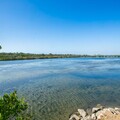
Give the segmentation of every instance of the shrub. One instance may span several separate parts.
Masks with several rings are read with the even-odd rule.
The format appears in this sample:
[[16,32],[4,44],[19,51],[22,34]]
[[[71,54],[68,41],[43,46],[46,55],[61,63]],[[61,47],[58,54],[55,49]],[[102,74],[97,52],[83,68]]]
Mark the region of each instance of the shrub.
[[6,120],[10,119],[15,120],[24,120],[23,115],[22,117],[22,112],[24,112],[28,107],[27,101],[26,103],[24,99],[24,98],[19,99],[17,95],[17,93],[15,90],[14,92],[10,94],[6,94],[2,97],[0,97],[0,120]]

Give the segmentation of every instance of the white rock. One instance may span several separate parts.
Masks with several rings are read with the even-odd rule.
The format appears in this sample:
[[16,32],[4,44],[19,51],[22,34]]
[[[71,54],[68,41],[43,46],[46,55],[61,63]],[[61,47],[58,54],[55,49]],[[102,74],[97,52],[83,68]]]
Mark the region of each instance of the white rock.
[[[85,111],[84,109],[78,109],[78,113],[77,111],[75,115],[75,113],[72,115],[71,116],[69,120],[100,120],[109,113],[111,114],[111,113],[116,115],[119,114],[120,114],[120,108],[115,107],[117,108],[103,108],[103,107],[99,105],[98,107],[94,107],[90,112],[90,109],[89,109]],[[91,112],[92,110],[92,114]]]
[[116,115],[120,113],[119,108],[117,110],[112,108],[107,108],[112,112],[110,113],[116,114]]
[[92,120],[90,115],[89,115],[85,117],[84,120]]
[[86,112],[82,109],[78,109],[79,114],[84,118],[86,116]]
[[120,108],[115,108],[115,112],[116,111],[120,112]]
[[82,120],[86,120],[83,118],[79,119]]
[[99,110],[96,114],[96,117],[101,116],[99,115],[103,114],[103,113],[102,109],[100,112]]
[[97,118],[97,120],[101,120],[102,117],[104,117],[104,114],[101,113]]
[[91,115],[92,113],[92,109],[88,108],[86,111],[87,115]]
[[73,119],[77,120],[80,120],[80,117],[74,114],[70,117],[70,119],[68,120],[75,120]]
[[99,108],[93,108],[92,111],[92,113],[96,113],[98,111],[102,109]]
[[96,108],[100,108],[101,110],[105,107],[100,104],[97,104]]
[[111,111],[107,108],[104,108],[102,111],[103,114],[107,112],[105,111]]
[[91,117],[93,120],[96,120],[96,115],[94,114],[92,114]]

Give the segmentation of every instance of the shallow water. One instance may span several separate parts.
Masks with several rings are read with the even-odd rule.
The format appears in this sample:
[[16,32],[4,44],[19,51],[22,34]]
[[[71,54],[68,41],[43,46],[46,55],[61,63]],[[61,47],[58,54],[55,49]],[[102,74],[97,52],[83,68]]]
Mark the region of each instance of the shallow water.
[[68,120],[69,115],[73,112],[77,110],[77,108],[85,108],[92,107],[99,103],[99,104],[111,106],[120,106],[120,59],[113,59],[85,58],[69,58],[65,59],[49,59],[31,60],[9,61],[0,61],[0,96],[7,92],[8,93],[14,90],[17,90],[20,96],[24,96],[32,107],[31,110],[34,114],[35,120]]

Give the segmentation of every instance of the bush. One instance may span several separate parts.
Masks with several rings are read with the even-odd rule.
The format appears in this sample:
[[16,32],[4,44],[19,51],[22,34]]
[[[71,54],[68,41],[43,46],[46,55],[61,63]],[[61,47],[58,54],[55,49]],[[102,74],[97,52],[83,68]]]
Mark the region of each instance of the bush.
[[19,99],[17,95],[17,93],[15,90],[14,92],[10,94],[6,94],[2,97],[0,97],[0,120],[6,120],[10,119],[15,120],[24,120],[23,116],[22,115],[22,111],[23,113],[26,109],[27,111],[28,106],[27,102],[25,102],[24,98]]

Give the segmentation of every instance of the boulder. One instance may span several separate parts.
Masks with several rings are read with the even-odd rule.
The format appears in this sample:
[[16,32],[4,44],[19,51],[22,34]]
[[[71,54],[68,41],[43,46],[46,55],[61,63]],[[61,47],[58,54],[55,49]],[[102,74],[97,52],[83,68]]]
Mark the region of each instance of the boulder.
[[92,109],[88,108],[86,111],[87,115],[92,115]]
[[103,115],[103,111],[101,110],[97,112],[96,113],[96,117],[98,118]]
[[78,109],[79,114],[84,118],[86,116],[86,112],[82,109]]
[[70,119],[68,120],[80,120],[80,117],[74,114],[70,117]]
[[100,110],[102,109],[100,108],[95,107],[95,108],[92,109],[92,113],[95,113],[99,111]]
[[92,114],[91,117],[92,120],[96,120],[96,115],[94,114]]
[[114,114],[115,113],[115,109],[111,108],[108,108],[109,111]]
[[120,108],[115,108],[115,112],[116,111],[120,112]]
[[96,107],[101,109],[106,108],[100,104],[97,104]]
[[120,108],[108,108],[102,107],[100,104],[99,106],[92,108],[94,109],[89,109],[89,107],[86,111],[83,109],[78,109],[78,111],[71,115],[71,116],[69,120],[120,120]]
[[93,120],[90,115],[89,115],[85,117],[84,120]]

